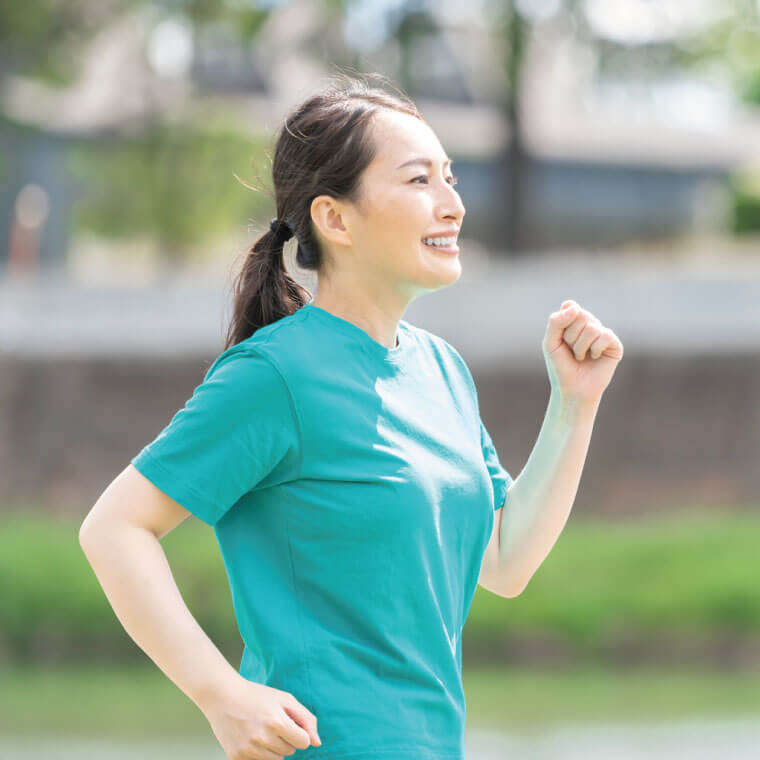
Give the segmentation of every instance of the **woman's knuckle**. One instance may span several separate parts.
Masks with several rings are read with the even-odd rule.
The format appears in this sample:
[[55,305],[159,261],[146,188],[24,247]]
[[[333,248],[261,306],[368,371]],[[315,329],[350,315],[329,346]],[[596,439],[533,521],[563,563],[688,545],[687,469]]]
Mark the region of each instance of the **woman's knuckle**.
[[248,749],[259,749],[265,745],[266,738],[263,732],[255,732],[249,737],[248,744]]

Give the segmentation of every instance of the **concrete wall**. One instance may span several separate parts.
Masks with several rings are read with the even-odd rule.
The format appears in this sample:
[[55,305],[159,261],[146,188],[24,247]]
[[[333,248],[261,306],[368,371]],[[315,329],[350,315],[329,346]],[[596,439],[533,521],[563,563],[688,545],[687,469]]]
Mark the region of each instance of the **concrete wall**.
[[[733,356],[649,357],[640,353],[625,357],[626,370],[615,377],[601,403],[573,514],[636,515],[665,509],[705,507],[723,508],[760,500],[760,355]],[[43,509],[82,517],[131,457],[156,436],[202,380],[215,355],[192,358],[81,358],[4,357],[0,361],[0,509]],[[516,477],[534,446],[543,418],[550,390],[544,369],[512,369],[507,373],[471,366],[478,388],[482,415],[507,469]]]

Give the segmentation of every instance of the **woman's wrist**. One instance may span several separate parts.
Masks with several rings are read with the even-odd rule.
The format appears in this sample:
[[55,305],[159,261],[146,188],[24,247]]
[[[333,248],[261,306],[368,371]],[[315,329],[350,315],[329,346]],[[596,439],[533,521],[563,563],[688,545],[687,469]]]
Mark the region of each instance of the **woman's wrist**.
[[576,419],[595,415],[599,407],[600,397],[586,399],[574,397],[563,393],[557,389],[553,388],[551,392],[549,404],[555,411],[558,417],[570,423],[574,422]]
[[227,662],[225,667],[210,673],[209,677],[198,683],[188,695],[203,712],[212,704],[217,702],[234,688],[237,682],[242,676]]

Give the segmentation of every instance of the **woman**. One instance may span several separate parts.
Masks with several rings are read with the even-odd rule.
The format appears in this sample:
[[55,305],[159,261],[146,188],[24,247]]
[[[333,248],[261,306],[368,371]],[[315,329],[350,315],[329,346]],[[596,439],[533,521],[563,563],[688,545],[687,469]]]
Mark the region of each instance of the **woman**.
[[[233,316],[226,344],[187,403],[105,491],[81,527],[80,541],[118,617],[132,638],[201,709],[228,757],[270,759],[291,755],[359,760],[450,760],[464,758],[465,702],[461,679],[461,633],[477,583],[505,598],[519,594],[553,545],[567,518],[576,491],[599,399],[623,353],[619,339],[571,300],[550,316],[543,344],[552,390],[546,417],[533,453],[515,481],[503,467],[480,416],[473,378],[459,354],[445,340],[400,318],[414,297],[455,283],[462,271],[456,241],[465,212],[444,149],[409,99],[340,74],[332,85],[292,111],[278,137],[272,166],[278,215],[251,250],[237,282]],[[245,646],[238,672],[230,666],[187,611],[158,541],[191,513],[214,528],[230,582],[237,621]],[[319,274],[315,298],[284,271],[283,244],[295,236],[298,264]]]

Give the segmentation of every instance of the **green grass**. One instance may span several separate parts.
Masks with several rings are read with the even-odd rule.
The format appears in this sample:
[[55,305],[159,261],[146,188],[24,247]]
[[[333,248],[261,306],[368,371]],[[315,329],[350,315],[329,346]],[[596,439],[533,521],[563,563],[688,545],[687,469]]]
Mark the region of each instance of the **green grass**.
[[753,507],[741,512],[697,512],[685,510],[627,520],[576,519],[572,518],[520,597],[506,600],[479,588],[467,624],[467,633],[501,630],[532,631],[541,629],[561,634],[580,643],[592,643],[617,632],[630,633],[680,632],[691,634],[708,631],[760,634],[760,563],[756,549],[760,535],[760,509]]
[[48,665],[31,668],[15,667],[0,671],[0,735],[28,736],[51,735],[98,735],[127,738],[183,735],[187,733],[202,734],[209,730],[203,714],[159,669],[151,665],[129,668],[113,666],[87,667],[60,666],[54,667]]
[[[556,723],[572,722],[666,720],[697,716],[710,717],[744,717],[760,713],[760,674],[712,674],[657,670],[626,672],[587,668],[575,671],[465,668],[464,682],[467,699],[469,728],[505,729],[517,733],[531,733]],[[157,668],[149,664],[138,668],[96,667],[14,668],[0,671],[0,736],[105,736],[128,739],[139,738],[210,735],[210,729],[201,711]]]
[[[608,520],[573,517],[521,596],[507,600],[478,587],[463,634],[466,640],[497,639],[512,633],[531,637],[543,633],[572,643],[578,653],[594,658],[620,635],[646,642],[683,637],[684,642],[717,638],[726,633],[733,640],[760,641],[760,564],[756,550],[760,535],[760,509],[757,504],[740,511],[693,512],[684,509],[636,519]],[[117,651],[127,655],[140,655],[121,627],[77,541],[79,522],[55,520],[31,508],[4,516],[0,532],[0,599],[4,600],[0,641],[13,659],[34,658],[47,641],[59,651]],[[161,541],[187,606],[207,633],[232,660],[243,649],[235,622],[226,574],[213,531],[193,517]]]

